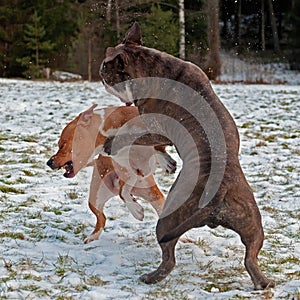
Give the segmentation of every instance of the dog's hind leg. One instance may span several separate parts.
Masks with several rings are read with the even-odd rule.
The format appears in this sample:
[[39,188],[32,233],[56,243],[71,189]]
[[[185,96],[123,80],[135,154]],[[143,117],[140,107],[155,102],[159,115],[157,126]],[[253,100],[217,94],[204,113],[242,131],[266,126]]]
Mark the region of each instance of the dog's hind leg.
[[261,216],[252,192],[248,186],[242,182],[239,185],[228,191],[228,192],[224,200],[225,208],[220,211],[222,222],[220,224],[235,231],[240,235],[242,241],[246,248],[245,261],[245,266],[253,282],[256,289],[263,289],[274,286],[274,282],[268,279],[262,272],[258,264],[258,254],[263,244],[264,234],[261,221]]
[[85,245],[86,244],[99,239],[99,237],[102,232],[106,222],[106,217],[103,212],[104,211],[99,210],[95,207],[89,202],[89,207],[91,210],[95,215],[97,220],[94,231],[93,231],[91,235],[84,240]]
[[119,195],[121,199],[122,199],[129,210],[134,217],[139,220],[142,221],[144,217],[144,211],[143,207],[139,204],[133,196],[132,193],[133,186],[124,182],[125,181],[120,180],[120,188]]
[[106,222],[106,217],[103,212],[104,205],[109,199],[117,194],[115,185],[115,180],[114,180],[117,175],[113,172],[103,174],[100,169],[95,166],[94,169],[90,186],[89,203],[89,207],[96,217],[97,221],[94,230],[91,235],[84,240],[84,243],[89,243],[95,240],[98,240],[100,235],[102,232]]

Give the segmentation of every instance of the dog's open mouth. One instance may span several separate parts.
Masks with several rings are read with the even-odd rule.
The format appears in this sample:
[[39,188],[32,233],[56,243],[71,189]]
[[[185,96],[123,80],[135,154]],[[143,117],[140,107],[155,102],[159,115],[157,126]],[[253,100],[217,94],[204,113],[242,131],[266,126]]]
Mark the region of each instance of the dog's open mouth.
[[73,166],[73,162],[71,161],[69,161],[62,167],[65,168],[66,172],[62,175],[64,175],[64,177],[69,178],[73,178],[75,175]]

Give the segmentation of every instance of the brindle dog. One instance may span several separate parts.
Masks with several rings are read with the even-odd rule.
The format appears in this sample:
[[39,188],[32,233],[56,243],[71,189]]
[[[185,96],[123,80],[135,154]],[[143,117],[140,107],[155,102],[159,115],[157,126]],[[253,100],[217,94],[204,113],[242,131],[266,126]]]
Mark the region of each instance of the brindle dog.
[[[128,30],[122,43],[113,48],[108,48],[100,69],[100,74],[107,89],[128,104],[133,100],[141,115],[154,114],[153,121],[146,123],[151,133],[153,124],[160,129],[159,133],[149,134],[137,138],[135,144],[160,145],[174,144],[183,162],[183,166],[181,172],[184,176],[179,175],[172,187],[165,203],[182,203],[175,210],[161,216],[157,224],[156,231],[158,241],[162,251],[162,262],[156,271],[143,275],[140,279],[146,283],[155,283],[165,278],[175,266],[175,246],[180,236],[189,229],[206,225],[213,228],[220,225],[233,230],[239,234],[246,248],[245,261],[245,267],[250,275],[256,289],[262,289],[274,286],[274,282],[264,276],[258,264],[257,256],[263,244],[264,235],[261,220],[261,216],[252,192],[241,168],[238,157],[239,145],[239,137],[236,125],[233,119],[214,92],[207,77],[201,69],[192,63],[183,61],[160,51],[142,46],[141,28],[137,22]],[[169,88],[166,93],[170,93],[170,97],[177,97],[177,101],[166,101],[147,96],[147,87],[142,87],[145,91],[145,97],[133,99],[128,99],[134,92],[129,83],[145,77],[168,78],[191,88],[205,103],[213,113],[211,117],[203,115],[204,121],[199,120],[188,109],[195,103],[184,107],[187,100],[184,95],[178,96],[175,89]],[[214,138],[210,140],[207,133],[210,129],[214,130],[218,122],[223,133],[225,154],[222,158],[224,165],[223,171],[213,173],[213,177],[221,174],[222,178],[214,195],[209,202],[203,201],[203,195],[207,192],[206,187],[209,181],[209,175],[213,167],[212,162],[218,160],[213,151],[211,142]],[[192,147],[196,148],[199,162],[199,168],[195,186],[190,194],[184,195],[185,191],[193,179],[189,176],[194,168],[195,157],[191,157]],[[161,114],[181,124],[187,131],[170,130],[168,122],[160,118]],[[117,138],[106,142],[105,151],[111,154],[112,146]],[[193,144],[184,142],[183,137],[186,132],[192,137]],[[126,143],[126,137],[120,138],[118,146]],[[113,87],[126,81],[122,89]],[[155,89],[165,89],[158,80],[158,85]],[[183,202],[177,197],[186,197]],[[217,122],[212,118],[215,113]]]

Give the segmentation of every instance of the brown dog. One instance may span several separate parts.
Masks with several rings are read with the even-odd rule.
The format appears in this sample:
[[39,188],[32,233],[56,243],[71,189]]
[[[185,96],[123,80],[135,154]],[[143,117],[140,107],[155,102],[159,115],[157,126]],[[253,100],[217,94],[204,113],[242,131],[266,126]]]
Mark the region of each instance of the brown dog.
[[[141,28],[136,22],[127,32],[123,42],[113,48],[108,48],[100,69],[100,73],[107,90],[123,99],[131,100],[138,108],[149,132],[142,137],[136,136],[134,144],[161,145],[174,144],[183,162],[183,167],[166,200],[165,206],[156,228],[157,238],[162,250],[162,262],[156,271],[143,275],[140,279],[147,283],[155,283],[165,278],[175,266],[174,248],[180,236],[189,229],[206,225],[213,228],[220,225],[233,230],[239,234],[246,248],[245,266],[257,290],[273,286],[274,282],[264,276],[259,266],[257,257],[263,243],[264,236],[260,214],[251,189],[243,173],[238,159],[239,137],[234,120],[215,94],[207,77],[200,68],[195,65],[154,49],[143,47],[141,43]],[[133,141],[132,136],[119,135],[106,141],[105,152],[110,153],[125,145],[127,140]]]
[[[157,158],[161,166],[169,173],[173,173],[176,168],[176,163],[166,152],[164,147],[156,147],[140,146],[130,149],[130,153],[122,151],[114,160],[110,157],[100,155],[94,160],[95,155],[99,154],[104,142],[109,135],[124,126],[128,125],[126,130],[134,127],[135,130],[144,128],[143,124],[140,120],[137,108],[124,106],[120,107],[106,108],[95,110],[96,105],[93,106],[78,116],[65,127],[58,142],[59,148],[58,152],[50,158],[47,164],[53,169],[65,168],[64,176],[68,178],[72,178],[83,168],[88,165],[94,166],[89,197],[89,207],[95,215],[97,219],[95,229],[90,237],[86,238],[84,242],[88,243],[94,240],[98,239],[105,225],[106,218],[103,212],[103,208],[106,202],[114,196],[119,195],[135,218],[142,221],[144,214],[143,207],[137,202],[133,195],[144,199],[150,202],[158,214],[160,214],[164,205],[165,200],[164,196],[156,184],[153,174],[155,167],[155,161],[151,161],[151,158]],[[134,160],[130,159],[134,156]],[[148,164],[152,162],[152,166]]]

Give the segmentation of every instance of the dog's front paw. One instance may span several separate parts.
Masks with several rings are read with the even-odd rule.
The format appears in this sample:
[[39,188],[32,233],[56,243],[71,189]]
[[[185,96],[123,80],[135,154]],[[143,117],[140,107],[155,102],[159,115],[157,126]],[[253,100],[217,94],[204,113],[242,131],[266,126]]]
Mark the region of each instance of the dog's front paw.
[[177,163],[168,153],[164,153],[157,151],[157,154],[156,152],[158,162],[162,169],[164,169],[168,174],[172,174],[175,173],[177,167]]
[[126,202],[126,205],[132,214],[137,220],[142,221],[144,217],[144,209],[138,202],[134,201],[130,202]]
[[165,168],[167,173],[170,174],[174,174],[176,172],[177,166],[177,162],[175,160],[171,158],[168,162],[167,167]]

